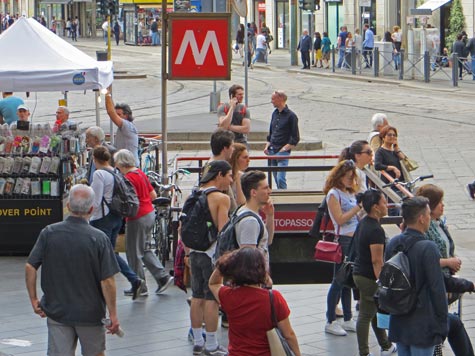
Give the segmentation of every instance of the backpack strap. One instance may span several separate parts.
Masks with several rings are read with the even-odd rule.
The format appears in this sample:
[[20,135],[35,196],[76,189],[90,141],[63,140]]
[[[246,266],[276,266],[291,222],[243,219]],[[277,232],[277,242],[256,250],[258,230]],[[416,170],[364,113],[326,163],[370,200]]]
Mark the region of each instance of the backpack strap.
[[250,210],[244,212],[238,215],[237,216],[238,207],[233,214],[232,218],[234,218],[234,227],[243,219],[247,217],[254,217],[258,222],[260,229],[259,235],[257,240],[256,247],[258,246],[264,234],[264,225],[260,217],[254,212]]

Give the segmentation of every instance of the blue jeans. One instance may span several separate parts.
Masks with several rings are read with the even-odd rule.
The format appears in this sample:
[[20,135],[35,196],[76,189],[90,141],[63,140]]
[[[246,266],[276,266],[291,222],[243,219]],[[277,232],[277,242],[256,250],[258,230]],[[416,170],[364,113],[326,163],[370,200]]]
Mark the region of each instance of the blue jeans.
[[406,345],[402,343],[398,342],[397,345],[398,356],[433,356],[434,348],[436,346],[424,347],[419,347],[412,345]]
[[[286,175],[286,171],[281,171],[277,172],[273,172],[273,176],[276,183],[278,189],[287,189]],[[285,167],[289,166],[288,165],[289,161],[288,159],[280,159],[278,160],[270,160],[270,166]],[[281,152],[276,152],[272,150],[269,150],[269,155],[274,156],[287,156],[291,155],[289,151]]]
[[[90,222],[90,225],[104,232],[109,238],[111,242],[113,248],[115,248],[116,242],[117,237],[119,232],[122,225],[122,217],[109,213],[108,215],[100,219],[94,220]],[[115,256],[121,272],[126,278],[132,284],[139,279],[122,257],[116,253]]]
[[472,57],[471,61],[472,75],[474,81],[475,79],[475,59],[473,58]]
[[256,51],[255,56],[252,62],[253,65],[257,60],[262,61],[264,61],[267,65],[267,56],[266,49],[261,48],[257,48]]
[[339,56],[337,66],[339,68],[341,68],[342,65],[344,60],[346,47],[345,46],[341,46],[339,49]]
[[[344,321],[351,320],[352,316],[351,307],[351,290],[352,289],[340,286],[336,281],[334,277],[333,279],[330,288],[327,295],[327,314],[326,312],[327,321],[330,323],[336,320],[336,316],[335,309],[338,303],[338,300],[341,298],[344,316]],[[349,247],[353,237],[341,236],[339,238],[339,243],[342,247],[342,252],[345,257],[348,253]],[[335,264],[334,275],[335,276],[336,272],[341,268],[342,264]]]
[[151,36],[152,41],[152,45],[160,45],[160,41],[159,34],[158,32],[152,32],[152,36]]

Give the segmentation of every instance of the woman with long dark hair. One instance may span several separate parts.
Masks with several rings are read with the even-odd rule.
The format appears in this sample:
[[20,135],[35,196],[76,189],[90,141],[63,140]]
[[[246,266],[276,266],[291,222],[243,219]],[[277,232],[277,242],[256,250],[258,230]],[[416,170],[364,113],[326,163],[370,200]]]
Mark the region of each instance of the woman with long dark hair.
[[351,145],[343,149],[339,157],[339,161],[348,160],[352,160],[355,162],[357,177],[358,175],[358,192],[363,192],[367,190],[367,178],[364,170],[366,166],[372,163],[373,159],[373,152],[368,142],[363,140],[357,140],[359,141],[354,141]]
[[354,236],[354,249],[356,252],[356,257],[353,269],[353,277],[360,294],[360,307],[357,322],[357,330],[356,330],[360,356],[370,355],[368,343],[369,329],[370,323],[381,348],[381,356],[390,355],[396,351],[396,346],[389,341],[385,330],[377,327],[377,318],[376,320],[377,306],[373,297],[377,289],[377,285],[376,281],[381,271],[384,261],[384,250],[386,238],[385,233],[380,223],[380,219],[388,214],[387,202],[383,193],[378,190],[370,189],[363,193],[361,202],[363,207],[367,214],[360,222]]

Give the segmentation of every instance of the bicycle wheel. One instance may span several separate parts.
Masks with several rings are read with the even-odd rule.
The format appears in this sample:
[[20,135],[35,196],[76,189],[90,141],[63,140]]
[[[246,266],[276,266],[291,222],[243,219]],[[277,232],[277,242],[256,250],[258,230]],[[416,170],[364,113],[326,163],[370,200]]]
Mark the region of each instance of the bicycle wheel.
[[167,220],[164,216],[160,220],[160,238],[158,244],[158,256],[163,266],[164,265],[165,267],[165,263],[169,260],[169,252],[168,231]]

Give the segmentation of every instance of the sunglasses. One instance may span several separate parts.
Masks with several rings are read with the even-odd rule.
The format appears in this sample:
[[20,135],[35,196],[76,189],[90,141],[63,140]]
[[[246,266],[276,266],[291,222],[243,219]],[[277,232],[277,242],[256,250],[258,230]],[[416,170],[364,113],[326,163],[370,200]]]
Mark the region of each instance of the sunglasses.
[[353,169],[355,166],[355,162],[352,160],[347,160],[343,163],[342,167],[347,168]]
[[373,151],[370,149],[367,150],[359,152],[359,154],[366,154],[370,155],[373,154]]

